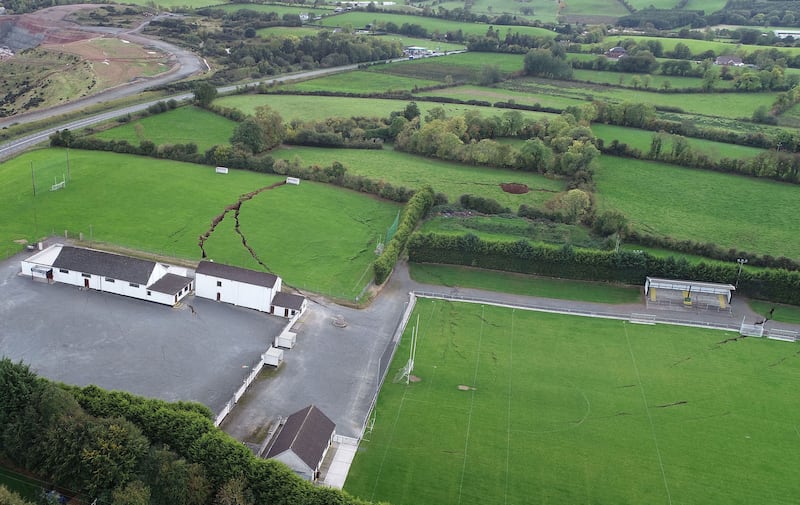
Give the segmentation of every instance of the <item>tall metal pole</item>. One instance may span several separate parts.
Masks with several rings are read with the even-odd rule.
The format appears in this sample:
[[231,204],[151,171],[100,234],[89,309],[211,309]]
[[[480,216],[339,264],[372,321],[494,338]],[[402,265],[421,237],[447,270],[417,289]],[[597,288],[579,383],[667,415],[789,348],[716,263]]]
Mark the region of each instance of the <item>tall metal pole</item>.
[[736,260],[739,266],[738,267],[737,277],[735,285],[736,288],[738,288],[740,277],[742,270],[744,264],[748,263],[748,259],[744,258],[739,258]]
[[32,183],[33,189],[33,196],[36,196],[36,194],[35,177],[34,172],[33,163],[32,160],[30,164],[31,168]]

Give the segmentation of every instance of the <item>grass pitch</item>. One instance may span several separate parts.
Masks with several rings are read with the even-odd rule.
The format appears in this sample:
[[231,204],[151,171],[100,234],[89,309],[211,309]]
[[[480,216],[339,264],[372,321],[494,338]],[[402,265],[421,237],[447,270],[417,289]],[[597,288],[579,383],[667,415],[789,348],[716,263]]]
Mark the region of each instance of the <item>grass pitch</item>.
[[[65,150],[45,149],[27,153],[0,165],[0,175],[5,183],[0,188],[0,215],[10,217],[0,221],[0,253],[4,257],[23,248],[17,241],[34,241],[50,235],[61,236],[66,229],[72,238],[82,232],[86,239],[199,261],[201,254],[197,238],[209,229],[211,221],[242,195],[281,181],[283,177],[236,170],[226,175],[217,175],[212,167],[105,152],[70,150],[71,181],[65,189],[32,196],[30,164],[41,170],[51,165],[64,166]],[[341,188],[303,181],[299,186],[282,186],[261,193],[242,204],[239,217],[240,228],[250,245],[270,270],[282,276],[287,284],[351,300],[371,278],[366,272],[375,256],[373,251],[379,236],[383,236],[399,210],[399,205]],[[242,244],[242,237],[234,231],[234,212],[229,212],[205,244],[207,254],[217,261],[250,268],[259,268]]]
[[422,380],[407,385],[391,383],[392,376],[408,360],[409,326],[377,403],[375,428],[362,443],[344,489],[367,499],[390,501],[393,505],[426,504],[538,503],[559,504],[590,503],[703,504],[795,503],[800,486],[793,472],[799,462],[797,421],[800,411],[794,392],[800,381],[800,361],[795,344],[758,339],[726,340],[738,336],[728,332],[662,325],[653,326],[420,299],[416,309],[420,319],[414,375]]

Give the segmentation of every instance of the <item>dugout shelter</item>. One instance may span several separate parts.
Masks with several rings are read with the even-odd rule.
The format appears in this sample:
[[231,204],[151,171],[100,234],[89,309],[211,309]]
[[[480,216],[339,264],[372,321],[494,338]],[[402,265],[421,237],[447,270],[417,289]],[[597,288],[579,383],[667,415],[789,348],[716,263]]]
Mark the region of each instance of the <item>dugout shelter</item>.
[[647,306],[667,308],[689,308],[724,311],[731,312],[730,304],[735,286],[728,284],[715,283],[647,277],[644,286]]

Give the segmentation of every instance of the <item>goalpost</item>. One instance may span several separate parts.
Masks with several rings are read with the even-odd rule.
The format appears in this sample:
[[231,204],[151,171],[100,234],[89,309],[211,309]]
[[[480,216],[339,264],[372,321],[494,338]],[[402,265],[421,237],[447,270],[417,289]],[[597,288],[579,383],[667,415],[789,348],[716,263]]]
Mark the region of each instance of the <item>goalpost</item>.
[[410,343],[409,358],[406,364],[395,376],[393,382],[398,383],[405,380],[406,384],[410,384],[410,376],[413,371],[416,349],[418,335],[419,315],[418,313],[416,323],[412,330],[411,340]]

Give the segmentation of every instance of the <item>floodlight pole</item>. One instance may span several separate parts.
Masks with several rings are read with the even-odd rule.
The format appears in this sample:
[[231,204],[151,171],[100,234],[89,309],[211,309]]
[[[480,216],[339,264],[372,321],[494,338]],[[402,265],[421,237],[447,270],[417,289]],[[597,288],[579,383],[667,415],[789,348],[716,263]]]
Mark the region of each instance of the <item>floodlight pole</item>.
[[33,189],[33,196],[36,196],[36,192],[35,179],[33,163],[32,160],[30,164],[31,168],[32,183]]
[[735,286],[737,289],[739,284],[740,276],[742,271],[743,265],[748,263],[748,259],[744,258],[737,258],[738,268],[737,276]]

